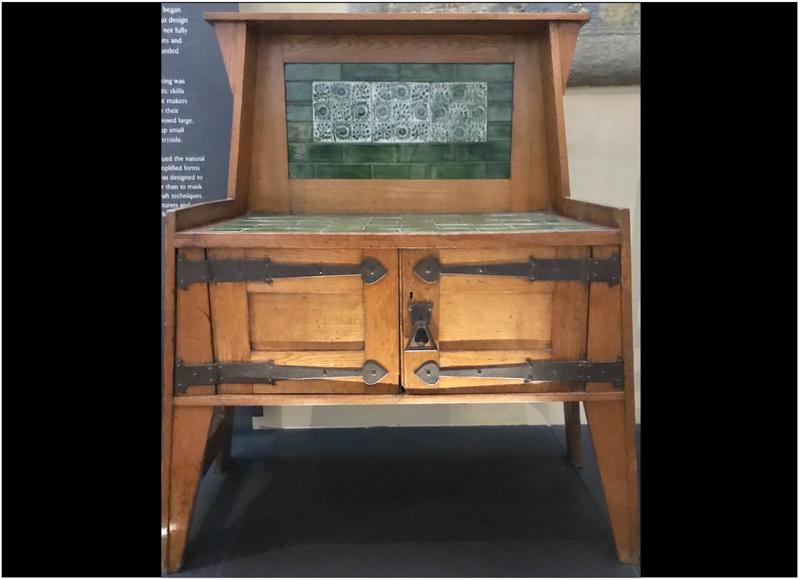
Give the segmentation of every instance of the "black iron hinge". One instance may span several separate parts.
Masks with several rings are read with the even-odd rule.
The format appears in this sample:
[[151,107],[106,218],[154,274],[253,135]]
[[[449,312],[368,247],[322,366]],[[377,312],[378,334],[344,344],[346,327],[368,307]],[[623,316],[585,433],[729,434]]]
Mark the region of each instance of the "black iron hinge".
[[615,361],[567,361],[533,360],[528,359],[526,363],[513,365],[498,365],[463,367],[441,367],[434,361],[427,361],[414,372],[424,383],[432,385],[437,383],[440,377],[455,377],[521,379],[525,382],[553,382],[612,383],[618,388],[623,386],[625,369],[621,358]]
[[179,251],[176,266],[176,281],[179,288],[185,289],[192,284],[198,283],[241,282],[261,282],[272,283],[273,279],[284,278],[360,275],[365,284],[372,284],[383,278],[389,271],[375,258],[366,258],[359,264],[297,264],[272,262],[269,258],[263,259],[208,259],[195,261],[187,259],[183,253]]
[[374,360],[367,360],[361,368],[316,367],[308,366],[276,365],[273,361],[233,363],[185,364],[179,360],[175,366],[175,391],[183,394],[189,386],[228,384],[247,384],[251,383],[266,384],[273,384],[278,380],[295,380],[330,379],[361,376],[366,385],[376,384],[387,375],[387,370]]
[[421,260],[412,269],[420,279],[427,283],[437,282],[442,274],[452,274],[523,277],[533,281],[567,281],[606,282],[612,287],[620,282],[620,258],[617,253],[607,258],[572,258],[538,259],[532,257],[526,262],[490,264],[458,264],[442,265],[436,257],[430,256]]

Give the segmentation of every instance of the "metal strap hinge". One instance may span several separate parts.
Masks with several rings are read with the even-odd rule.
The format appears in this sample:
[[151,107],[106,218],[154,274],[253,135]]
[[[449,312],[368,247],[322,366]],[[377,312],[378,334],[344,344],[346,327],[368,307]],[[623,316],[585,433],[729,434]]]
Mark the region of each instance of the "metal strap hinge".
[[442,274],[450,274],[523,277],[533,281],[566,281],[607,282],[611,287],[620,283],[620,258],[618,253],[606,258],[572,258],[538,259],[532,257],[526,262],[486,264],[456,264],[442,265],[436,257],[430,256],[421,260],[412,269],[420,279],[427,283],[437,282]]
[[389,271],[375,258],[366,258],[359,264],[297,264],[272,262],[269,258],[263,259],[208,259],[195,261],[187,259],[182,251],[177,255],[176,280],[179,288],[184,289],[194,283],[245,282],[261,282],[272,283],[272,279],[283,278],[360,275],[365,284],[373,284],[383,278]]
[[619,388],[623,386],[625,369],[621,358],[615,361],[566,361],[532,360],[528,359],[526,363],[513,365],[499,365],[464,367],[441,367],[434,361],[429,361],[420,366],[415,372],[416,376],[426,384],[435,385],[442,376],[451,377],[491,378],[508,379],[523,379],[525,383],[534,382],[570,382],[593,383],[611,383]]
[[374,360],[367,360],[361,368],[316,367],[308,366],[277,365],[272,361],[235,363],[185,364],[179,360],[175,366],[175,390],[179,393],[184,393],[188,387],[202,385],[233,384],[273,384],[278,380],[294,380],[331,379],[360,376],[367,385],[376,384],[387,375],[388,371]]

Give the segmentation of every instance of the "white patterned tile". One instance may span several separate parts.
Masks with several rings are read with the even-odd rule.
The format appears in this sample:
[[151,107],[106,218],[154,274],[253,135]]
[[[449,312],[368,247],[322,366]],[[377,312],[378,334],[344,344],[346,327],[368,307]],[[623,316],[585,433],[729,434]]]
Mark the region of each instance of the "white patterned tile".
[[486,142],[487,105],[487,84],[483,82],[358,82],[312,82],[313,114],[313,140],[321,142],[384,143],[419,143]]

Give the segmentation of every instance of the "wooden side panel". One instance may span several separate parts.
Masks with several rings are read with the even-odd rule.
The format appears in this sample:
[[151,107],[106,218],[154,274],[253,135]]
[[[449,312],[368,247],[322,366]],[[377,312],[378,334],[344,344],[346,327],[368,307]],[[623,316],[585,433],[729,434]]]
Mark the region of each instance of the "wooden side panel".
[[543,82],[542,87],[543,91],[546,123],[545,131],[547,142],[549,177],[550,201],[551,207],[555,207],[558,198],[569,197],[570,192],[564,114],[563,93],[565,85],[563,74],[561,47],[561,31],[558,24],[550,23],[548,27],[548,35],[542,52]]
[[231,22],[219,22],[214,24],[214,28],[232,92],[235,92],[240,79],[239,75],[236,74],[237,70],[236,64],[237,42],[238,31],[247,26],[246,24]]
[[532,211],[545,209],[550,206],[548,193],[549,181],[547,144],[545,140],[544,99],[542,91],[542,34],[519,36],[516,46],[513,102],[511,175],[508,207],[510,211]]
[[561,54],[562,78],[563,88],[565,91],[577,41],[578,36],[582,23],[568,22],[562,22],[558,24],[559,28],[559,38]]
[[260,35],[257,41],[257,58],[258,64],[254,89],[254,104],[252,146],[250,153],[252,157],[249,186],[252,193],[249,206],[252,211],[261,212],[290,213],[287,137],[285,106],[284,62],[282,50],[283,40],[281,36],[269,35]]
[[620,209],[577,200],[565,197],[555,199],[555,206],[559,214],[579,220],[606,226],[611,227],[620,227],[621,221],[623,214],[629,210]]
[[237,199],[246,204],[249,192],[248,182],[250,171],[252,125],[253,115],[253,97],[256,68],[256,31],[243,21],[235,23],[217,23],[215,27],[233,98],[233,109],[228,181],[228,197]]
[[[175,231],[180,231],[206,225],[212,223],[241,216],[246,210],[246,205],[244,199],[226,199],[189,206],[168,212],[168,215],[175,215]],[[201,247],[205,247],[209,244],[202,244]]]

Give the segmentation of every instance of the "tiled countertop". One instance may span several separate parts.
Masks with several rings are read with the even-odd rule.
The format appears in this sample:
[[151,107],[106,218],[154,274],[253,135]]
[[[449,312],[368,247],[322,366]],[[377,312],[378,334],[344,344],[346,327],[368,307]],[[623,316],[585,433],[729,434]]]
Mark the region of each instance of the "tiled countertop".
[[278,215],[252,214],[195,229],[194,232],[237,233],[404,233],[410,234],[453,233],[556,232],[607,231],[614,229],[567,218],[548,211],[524,213],[460,214],[405,214],[383,215]]

